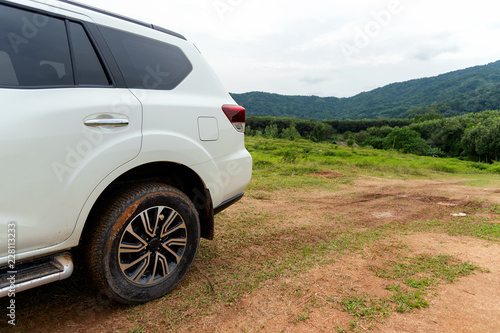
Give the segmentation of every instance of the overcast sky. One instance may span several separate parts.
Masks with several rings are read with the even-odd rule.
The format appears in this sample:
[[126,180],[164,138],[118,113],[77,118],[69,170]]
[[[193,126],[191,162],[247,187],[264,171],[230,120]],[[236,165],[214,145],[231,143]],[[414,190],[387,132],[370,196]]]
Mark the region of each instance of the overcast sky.
[[462,1],[440,0],[197,0],[79,0],[91,5],[159,25],[183,34],[200,49],[230,92],[264,91],[289,95],[309,95],[347,97],[395,82],[436,75],[477,65],[483,65],[500,59],[500,2],[491,0]]

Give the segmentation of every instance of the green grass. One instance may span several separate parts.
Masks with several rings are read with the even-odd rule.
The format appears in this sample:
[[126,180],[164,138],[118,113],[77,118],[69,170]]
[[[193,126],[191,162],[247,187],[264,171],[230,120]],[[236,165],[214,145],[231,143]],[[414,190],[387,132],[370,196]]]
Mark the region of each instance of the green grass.
[[456,220],[445,227],[448,233],[452,235],[462,235],[471,236],[488,240],[500,240],[500,225],[497,218],[497,222],[492,222],[486,218],[464,217]]
[[416,290],[410,291],[406,290],[402,291],[403,290],[398,290],[392,295],[391,299],[396,305],[396,311],[400,313],[410,312],[414,309],[420,309],[429,307],[429,303],[424,297],[422,290]]
[[[353,172],[378,176],[391,176],[405,178],[434,177],[440,177],[444,174],[463,174],[468,176],[486,175],[489,182],[500,183],[500,176],[496,170],[497,165],[463,161],[453,158],[438,158],[417,156],[366,148],[351,148],[338,146],[326,143],[316,143],[306,140],[291,141],[282,139],[268,139],[257,137],[246,137],[246,145],[254,159],[254,177],[259,180],[254,184],[255,188],[269,186],[273,188],[288,188],[298,186],[318,186],[325,185],[320,181],[314,181],[308,177],[302,177],[318,171],[330,170],[345,172],[344,178],[349,178]],[[288,176],[301,177],[305,183],[289,180],[285,182],[275,179],[279,176]],[[270,177],[273,182],[266,182]]]
[[299,322],[308,320],[311,317],[308,314],[304,313],[305,314],[300,314],[294,321],[295,324],[299,323]]
[[[448,282],[454,282],[457,278],[471,274],[480,267],[471,264],[459,262],[451,256],[445,255],[433,256],[427,255],[424,255],[413,258],[405,258],[406,260],[402,262],[386,261],[384,267],[371,266],[370,268],[377,276],[385,279],[398,280],[403,280],[409,287],[425,289],[430,286],[438,284],[437,279]],[[413,279],[415,275],[419,275],[420,279]]]
[[[393,294],[386,298],[372,297],[365,291],[362,296],[356,295],[345,298],[340,302],[341,309],[358,318],[362,323],[379,321],[394,312],[403,313],[429,307],[428,292],[442,283],[452,283],[462,277],[479,272],[488,272],[475,265],[466,262],[462,262],[448,255],[422,255],[414,257],[401,256],[399,252],[397,256],[403,261],[386,260],[382,266],[372,265],[368,268],[377,276],[386,280],[397,281],[397,284],[389,284],[385,288]],[[389,253],[394,254],[392,248],[384,248]],[[382,250],[379,256],[385,255]]]
[[341,301],[340,304],[343,310],[354,316],[365,319],[380,319],[385,317],[392,312],[390,301],[375,297],[371,298],[366,295],[360,296],[355,296],[347,298]]
[[[414,288],[425,289],[432,286],[437,285],[440,281],[444,281],[450,283],[461,277],[469,275],[480,268],[472,264],[461,262],[450,256],[446,255],[430,256],[432,255],[422,255],[414,258],[405,258],[406,260],[401,262],[391,261],[386,261],[383,267],[372,266],[370,269],[375,272],[376,276],[386,279],[397,280],[401,280],[410,287]],[[413,278],[418,275],[418,279]]]

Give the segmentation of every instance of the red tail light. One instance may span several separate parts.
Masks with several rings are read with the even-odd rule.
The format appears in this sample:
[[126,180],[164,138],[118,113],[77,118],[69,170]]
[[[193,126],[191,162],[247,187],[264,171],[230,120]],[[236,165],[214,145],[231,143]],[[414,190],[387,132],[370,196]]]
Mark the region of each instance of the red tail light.
[[222,109],[225,114],[234,127],[238,132],[244,133],[245,129],[246,113],[245,108],[242,107],[237,105],[224,105],[223,104]]

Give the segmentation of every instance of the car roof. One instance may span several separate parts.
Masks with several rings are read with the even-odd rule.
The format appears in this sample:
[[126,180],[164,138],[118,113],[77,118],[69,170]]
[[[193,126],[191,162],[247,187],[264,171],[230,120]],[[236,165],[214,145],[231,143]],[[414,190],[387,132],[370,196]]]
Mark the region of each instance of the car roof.
[[165,28],[138,20],[101,9],[91,6],[77,2],[68,0],[57,0],[57,1],[79,7],[116,18],[129,22],[133,23],[159,31],[184,40],[188,40],[184,36],[178,33]]

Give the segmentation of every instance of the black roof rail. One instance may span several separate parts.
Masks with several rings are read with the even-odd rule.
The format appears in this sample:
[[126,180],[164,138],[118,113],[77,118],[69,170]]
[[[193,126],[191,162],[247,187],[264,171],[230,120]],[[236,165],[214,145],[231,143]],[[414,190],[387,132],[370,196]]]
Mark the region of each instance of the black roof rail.
[[104,10],[91,6],[77,2],[68,0],[59,0],[57,1],[69,4],[86,9],[103,14],[116,18],[146,27],[165,33],[184,40],[187,40],[183,35],[167,29],[151,24],[139,20],[133,19],[128,17]]

